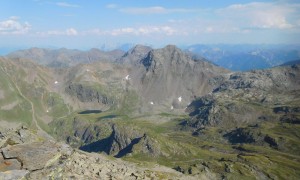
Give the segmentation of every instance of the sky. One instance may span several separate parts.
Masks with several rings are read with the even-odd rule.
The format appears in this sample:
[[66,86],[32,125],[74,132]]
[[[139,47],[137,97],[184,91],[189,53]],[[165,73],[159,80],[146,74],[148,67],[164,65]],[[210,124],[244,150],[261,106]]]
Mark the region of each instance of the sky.
[[79,0],[0,0],[0,47],[61,47],[82,49],[104,46],[108,47],[127,43],[151,45],[155,47],[171,44],[180,45],[203,44],[215,44],[219,43],[226,44],[300,44],[300,0],[259,0],[255,1],[243,0],[217,0],[213,1],[203,0]]

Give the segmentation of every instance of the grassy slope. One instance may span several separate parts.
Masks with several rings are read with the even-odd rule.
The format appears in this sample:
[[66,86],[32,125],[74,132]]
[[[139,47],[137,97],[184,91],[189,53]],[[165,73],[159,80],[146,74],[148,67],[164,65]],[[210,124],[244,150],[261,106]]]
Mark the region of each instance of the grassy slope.
[[4,62],[0,61],[0,67],[1,65],[0,74],[0,79],[1,85],[0,89],[3,93],[3,99],[1,99],[0,103],[0,107],[6,106],[11,104],[15,104],[15,105],[8,108],[6,108],[0,109],[0,118],[1,120],[17,122],[21,122],[27,125],[30,125],[32,120],[31,119],[31,109],[30,105],[26,100],[21,97],[16,88],[14,83],[11,79],[6,72],[4,68]]
[[[50,132],[51,130],[47,124],[46,125],[45,117],[49,118],[50,120],[62,117],[69,113],[68,107],[61,98],[59,94],[52,92],[46,89],[47,85],[47,79],[50,78],[46,71],[37,65],[33,63],[25,61],[12,61],[4,59],[1,59],[0,62],[1,67],[0,72],[0,81],[1,85],[0,89],[4,94],[4,98],[0,102],[0,107],[10,104],[16,103],[15,106],[8,110],[0,110],[0,116],[1,120],[11,121],[24,123],[29,126],[34,125],[32,122],[32,115],[31,102],[33,105],[36,120],[39,126],[46,131]],[[31,69],[35,69],[35,75],[32,75]],[[24,99],[20,93],[21,93],[28,99]],[[50,101],[51,103],[51,107],[49,107]]]
[[[292,146],[288,152],[277,150],[267,146],[261,146],[248,144],[238,145],[230,145],[222,136],[220,128],[208,128],[198,137],[192,136],[190,131],[182,131],[178,125],[184,117],[181,117],[163,114],[153,116],[151,120],[147,117],[140,117],[134,118],[120,115],[113,119],[104,119],[100,117],[116,114],[113,110],[98,114],[89,114],[85,115],[73,114],[73,117],[64,119],[64,122],[70,121],[64,128],[64,133],[72,132],[71,118],[78,117],[83,121],[87,121],[90,125],[96,123],[102,128],[103,134],[102,138],[108,137],[112,130],[106,129],[108,124],[117,124],[120,126],[131,126],[140,131],[146,133],[150,138],[155,140],[155,144],[159,146],[161,152],[161,156],[153,157],[138,151],[132,153],[123,159],[151,166],[156,163],[174,168],[179,166],[183,169],[185,173],[200,173],[207,168],[213,172],[233,178],[249,176],[249,179],[255,179],[255,177],[267,177],[288,178],[292,179],[300,176],[300,158],[298,150],[300,149],[300,140],[299,135],[300,129],[300,125],[295,125],[266,122],[261,126],[261,131],[277,139],[280,137],[286,139],[289,144],[288,147]],[[166,118],[172,119],[163,123],[158,122]],[[235,150],[239,146],[243,148],[243,152]],[[138,144],[133,147],[137,150],[140,148]]]
[[[243,145],[244,149],[249,152],[243,153],[236,151],[233,146],[225,142],[217,136],[219,136],[218,129],[212,128],[207,130],[205,137],[194,137],[188,132],[177,131],[175,125],[176,119],[175,121],[164,124],[158,128],[154,125],[147,124],[146,126],[139,123],[134,124],[141,127],[141,128],[146,127],[152,137],[154,137],[162,148],[162,151],[166,152],[169,156],[163,156],[156,158],[148,158],[144,155],[138,153],[125,159],[137,161],[143,161],[147,160],[157,162],[164,165],[172,167],[180,166],[186,170],[198,164],[208,163],[212,171],[217,173],[226,174],[229,176],[233,176],[247,175],[255,177],[258,176],[251,171],[254,169],[263,172],[266,176],[282,178],[300,177],[300,155],[299,157],[300,141],[299,135],[300,129],[300,125],[273,124],[272,128],[263,128],[262,131],[268,132],[268,134],[276,138],[281,137],[287,139],[287,145],[293,147],[287,152],[282,152],[265,146]],[[225,166],[231,166],[231,173],[225,173]],[[264,126],[268,126],[267,122]],[[284,128],[281,126],[289,126]],[[296,132],[298,135],[294,136]]]

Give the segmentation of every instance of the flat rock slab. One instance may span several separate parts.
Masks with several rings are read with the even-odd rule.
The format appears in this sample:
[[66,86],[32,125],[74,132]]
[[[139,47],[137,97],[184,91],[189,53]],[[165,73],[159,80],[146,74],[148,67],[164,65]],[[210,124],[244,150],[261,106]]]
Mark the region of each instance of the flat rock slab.
[[2,152],[5,159],[15,158],[22,162],[23,166],[23,169],[26,169],[31,171],[34,170],[43,169],[49,160],[53,159],[56,156],[60,153],[56,144],[51,142],[37,142],[35,143],[25,144],[10,146],[8,146],[2,149]]
[[13,171],[0,172],[0,179],[3,180],[1,179],[6,180],[11,180],[22,179],[26,179],[26,175],[30,174],[29,173],[29,171],[25,170],[11,170]]
[[0,172],[3,172],[11,170],[20,170],[21,168],[21,163],[16,159],[7,159],[5,160],[2,155],[1,153],[0,155]]

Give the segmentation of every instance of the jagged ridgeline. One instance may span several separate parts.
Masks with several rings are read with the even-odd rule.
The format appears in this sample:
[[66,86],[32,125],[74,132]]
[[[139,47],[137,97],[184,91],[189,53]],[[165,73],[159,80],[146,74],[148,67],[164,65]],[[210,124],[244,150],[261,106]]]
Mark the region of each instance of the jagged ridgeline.
[[[152,173],[154,179],[162,179],[174,176],[183,179],[198,178],[219,179],[251,178],[266,179],[298,179],[300,175],[300,66],[295,63],[264,70],[255,70],[247,72],[232,72],[211,63],[206,59],[186,53],[174,46],[170,45],[160,49],[153,49],[146,46],[138,45],[126,52],[118,51],[105,52],[95,49],[84,51],[63,49],[55,50],[34,48],[15,52],[0,58],[0,132],[6,132],[1,141],[1,148],[11,148],[6,145],[13,145],[12,149],[25,146],[21,143],[29,141],[20,135],[9,134],[11,128],[16,128],[15,132],[26,131],[20,126],[27,125],[26,134],[45,142],[34,146],[48,147],[49,134],[59,141],[63,141],[74,148],[89,152],[84,155],[71,153],[66,156],[75,159],[67,167],[77,166],[75,158],[92,156],[90,152],[102,153],[129,161],[136,162],[145,167],[153,167],[157,164],[167,166],[164,172],[173,172],[165,176],[160,173]],[[42,167],[40,170],[49,175],[55,171],[55,176],[70,177],[52,169]],[[89,171],[90,174],[77,177],[94,178],[99,177],[101,173]],[[151,173],[134,174],[131,178],[151,177]],[[33,178],[35,170],[27,169],[24,176]],[[2,165],[7,158],[0,160],[0,171],[4,172]],[[176,174],[168,168],[178,171],[183,175]],[[65,156],[57,156],[60,160]],[[78,163],[90,162],[86,160]]]

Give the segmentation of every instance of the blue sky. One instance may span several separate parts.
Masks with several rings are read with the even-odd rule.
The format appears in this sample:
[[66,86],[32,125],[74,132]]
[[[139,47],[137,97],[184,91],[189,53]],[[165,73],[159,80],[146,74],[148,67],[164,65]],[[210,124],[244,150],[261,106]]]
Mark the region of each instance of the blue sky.
[[259,44],[263,43],[272,44],[284,43],[288,44],[300,43],[300,2],[296,0],[264,0],[260,1],[236,0],[218,0],[214,1],[202,0],[118,0],[111,1],[99,0],[0,0],[0,47],[12,46],[37,47],[52,47],[83,48],[98,47],[105,44],[113,46],[117,44],[132,43],[150,44],[156,46],[162,46],[168,44],[174,44],[178,45],[228,43],[232,44],[243,43]]

